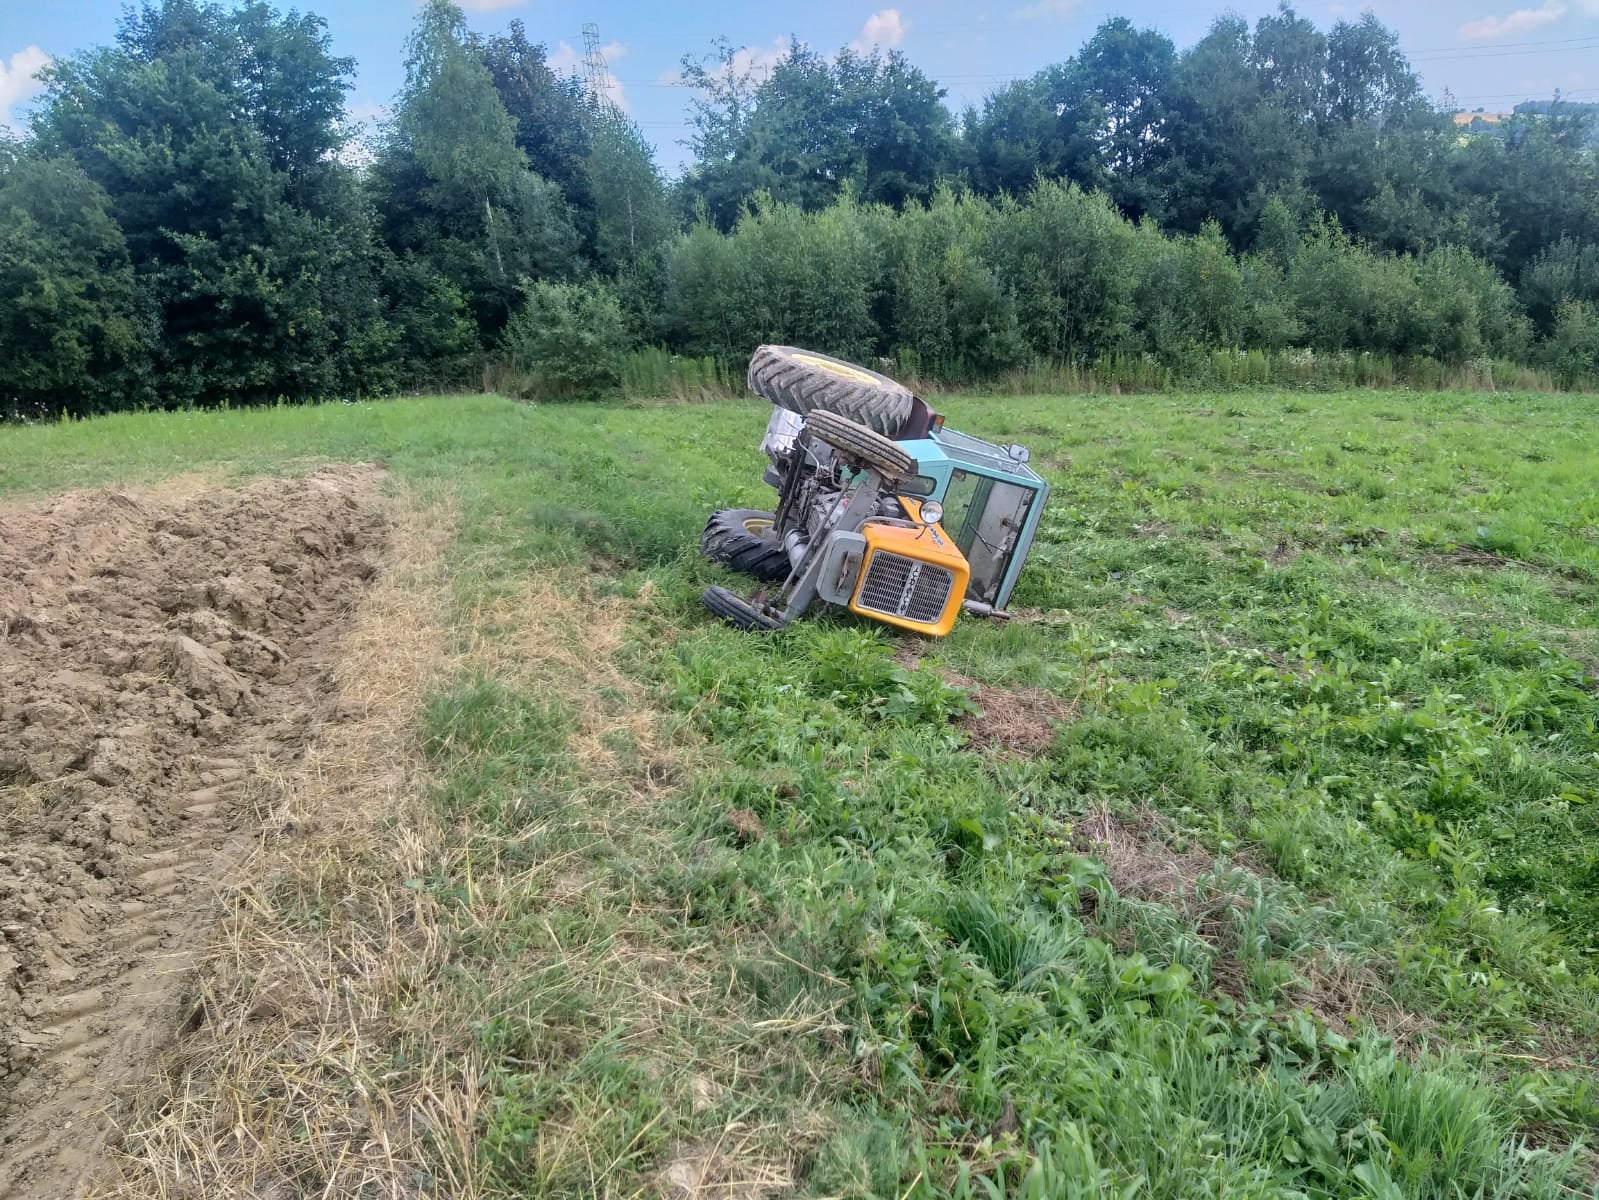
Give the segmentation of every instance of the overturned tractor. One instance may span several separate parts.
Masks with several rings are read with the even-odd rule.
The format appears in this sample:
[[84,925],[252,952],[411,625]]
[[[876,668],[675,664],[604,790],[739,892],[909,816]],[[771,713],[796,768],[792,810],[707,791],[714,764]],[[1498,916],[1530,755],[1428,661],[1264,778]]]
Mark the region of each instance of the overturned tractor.
[[944,419],[910,391],[887,377],[839,359],[791,347],[763,346],[756,351],[747,373],[750,389],[775,405],[760,447],[770,462],[764,478],[777,490],[776,510],[722,510],[712,515],[701,538],[704,555],[768,585],[747,598],[717,585],[706,590],[703,602],[713,613],[747,630],[779,630],[819,600],[898,627],[934,636],[947,635],[960,611],[1002,616],[1033,540],[1048,492],[1048,484],[1028,466],[1029,451],[1017,445],[1003,447],[945,428]]

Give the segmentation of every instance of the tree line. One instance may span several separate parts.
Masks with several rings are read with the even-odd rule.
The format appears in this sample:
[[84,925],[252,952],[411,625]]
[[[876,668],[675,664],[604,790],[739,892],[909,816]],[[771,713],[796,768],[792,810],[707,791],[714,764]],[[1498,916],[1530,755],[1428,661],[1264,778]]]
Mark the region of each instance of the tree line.
[[322,19],[251,0],[230,8],[197,0],[150,0],[124,14],[114,42],[53,64],[27,137],[0,142],[0,409],[20,415],[342,397],[480,381],[486,364],[507,364],[508,378],[548,395],[614,387],[630,353],[644,346],[738,362],[760,341],[795,341],[860,358],[890,355],[923,375],[977,381],[1031,365],[1143,359],[1173,366],[1216,351],[1379,355],[1447,364],[1490,358],[1543,366],[1568,386],[1599,373],[1599,178],[1590,108],[1549,103],[1486,132],[1464,131],[1426,98],[1394,35],[1369,15],[1322,32],[1287,6],[1253,25],[1227,15],[1187,51],[1120,18],[1106,21],[1072,59],[1002,87],[957,117],[934,81],[898,52],[820,54],[798,43],[760,75],[729,44],[684,60],[694,161],[669,184],[636,123],[555,70],[518,21],[497,35],[474,34],[449,0],[430,0],[415,20],[393,117],[366,143],[345,113],[355,62],[336,54]]

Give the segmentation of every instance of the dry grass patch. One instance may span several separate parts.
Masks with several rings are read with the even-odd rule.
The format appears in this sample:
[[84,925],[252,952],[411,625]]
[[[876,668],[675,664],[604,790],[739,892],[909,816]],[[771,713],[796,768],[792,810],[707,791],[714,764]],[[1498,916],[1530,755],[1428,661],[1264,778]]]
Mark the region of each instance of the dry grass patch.
[[506,637],[484,639],[474,647],[473,656],[497,675],[519,685],[553,689],[572,710],[578,725],[569,745],[588,785],[611,785],[645,800],[659,793],[658,772],[629,770],[623,748],[648,765],[657,751],[670,753],[658,745],[656,716],[640,685],[617,665],[616,657],[626,641],[628,622],[639,603],[622,597],[597,595],[583,583],[550,572],[528,581],[525,587],[472,619],[472,626],[505,631]]
[[296,769],[261,781],[262,835],[222,902],[226,912],[200,956],[186,1031],[142,1091],[102,1195],[136,1197],[290,1196],[303,1194],[311,1180],[323,1195],[476,1194],[472,1148],[477,1070],[459,1040],[455,1017],[431,1002],[449,953],[449,935],[438,903],[407,882],[437,868],[443,839],[426,796],[426,770],[413,748],[421,698],[446,670],[446,593],[441,552],[454,530],[455,506],[392,496],[384,504],[390,522],[387,561],[340,643],[335,662],[341,719],[322,728]]
[[1196,894],[1200,878],[1215,870],[1215,860],[1196,845],[1174,850],[1162,833],[1162,820],[1152,810],[1143,810],[1127,821],[1099,808],[1075,824],[1073,831],[1083,848],[1094,854],[1104,866],[1108,878],[1118,895],[1179,905]]
[[[968,693],[978,711],[964,715],[957,720],[975,749],[989,749],[1023,758],[1040,757],[1050,749],[1059,725],[1073,718],[1078,710],[1077,703],[1041,687],[1009,688],[986,685],[952,668],[940,667],[940,672],[947,683]],[[895,649],[895,661],[908,669],[915,670],[924,656],[922,639],[902,638]]]
[[679,1147],[659,1174],[657,1183],[660,1191],[674,1200],[757,1200],[792,1190],[796,1182],[784,1168],[759,1160],[760,1139],[742,1122],[731,1122],[715,1141],[704,1145]]
[[[1197,844],[1175,845],[1160,815],[1145,808],[1124,819],[1101,808],[1091,812],[1073,827],[1078,845],[1101,862],[1118,897],[1165,905],[1180,914],[1216,953],[1209,965],[1210,983],[1219,993],[1241,1001],[1248,997],[1251,985],[1260,988],[1263,980],[1251,977],[1249,943],[1279,933],[1293,918],[1289,910],[1271,903],[1266,887],[1272,876],[1262,864],[1247,860],[1220,862]],[[1374,965],[1322,949],[1277,945],[1272,952],[1294,957],[1297,975],[1279,982],[1282,998],[1338,1026],[1374,1025],[1401,1043],[1416,1042],[1436,1027],[1432,1022],[1401,1009],[1388,994]],[[1091,916],[1097,898],[1090,892],[1084,898]]]

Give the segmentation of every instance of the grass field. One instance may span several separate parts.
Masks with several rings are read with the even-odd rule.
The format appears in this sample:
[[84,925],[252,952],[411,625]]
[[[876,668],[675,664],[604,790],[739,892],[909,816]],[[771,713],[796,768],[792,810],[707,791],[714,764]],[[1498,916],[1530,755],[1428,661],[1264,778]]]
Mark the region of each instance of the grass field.
[[[446,573],[453,674],[426,697],[412,740],[434,780],[428,869],[389,884],[427,897],[445,950],[393,988],[394,1027],[374,1030],[347,1070],[363,1096],[458,1086],[463,1136],[422,1138],[407,1190],[435,1194],[906,1197],[1569,1197],[1595,1194],[1599,1105],[1599,410],[1593,397],[1372,394],[948,399],[950,425],[1027,446],[1055,490],[1008,625],[965,619],[945,643],[908,645],[865,623],[829,615],[765,640],[712,624],[697,595],[721,574],[696,558],[698,530],[712,508],[767,502],[757,452],[763,404],[631,408],[531,407],[480,397],[246,412],[136,416],[0,431],[0,491],[11,497],[191,471],[296,473],[331,459],[380,460],[409,503],[454,506]],[[1021,751],[973,735],[971,682],[991,708],[1055,726]],[[304,1194],[321,1194],[329,1158],[312,1124],[276,1135]],[[156,1148],[130,1139],[127,1171],[161,1172]],[[438,1076],[441,1045],[463,1079]]]

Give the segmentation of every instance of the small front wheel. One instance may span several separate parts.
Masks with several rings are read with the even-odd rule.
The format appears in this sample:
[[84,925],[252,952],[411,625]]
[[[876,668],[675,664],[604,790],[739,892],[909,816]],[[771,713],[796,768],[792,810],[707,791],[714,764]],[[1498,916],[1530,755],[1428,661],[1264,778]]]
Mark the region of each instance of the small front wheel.
[[713,585],[702,594],[702,602],[708,610],[718,617],[746,631],[761,632],[777,631],[783,627],[781,622],[759,611],[746,600],[725,588]]
[[814,411],[807,416],[806,425],[812,435],[842,454],[849,456],[878,471],[890,480],[916,474],[917,462],[899,443],[855,421],[830,411]]

